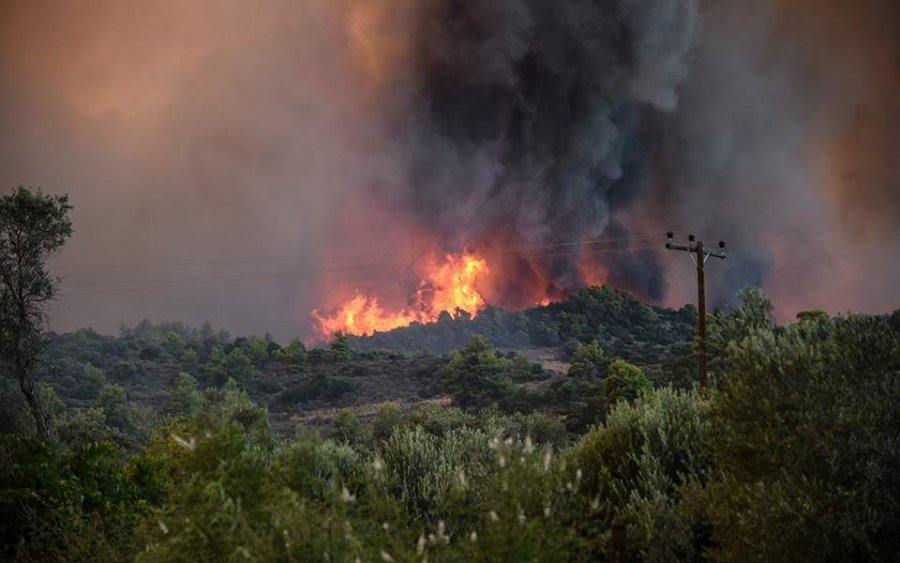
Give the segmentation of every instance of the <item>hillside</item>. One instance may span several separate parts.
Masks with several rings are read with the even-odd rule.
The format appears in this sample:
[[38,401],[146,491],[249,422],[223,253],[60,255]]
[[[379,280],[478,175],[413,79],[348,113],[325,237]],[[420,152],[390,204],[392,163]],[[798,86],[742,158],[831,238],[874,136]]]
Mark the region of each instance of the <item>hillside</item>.
[[[154,324],[145,320],[133,328],[123,327],[118,336],[102,335],[88,328],[65,334],[51,333],[44,379],[70,412],[84,412],[116,395],[136,408],[148,409],[144,418],[172,411],[172,395],[182,373],[191,375],[199,390],[218,388],[231,378],[258,403],[268,408],[271,423],[281,432],[289,435],[297,424],[326,428],[337,409],[348,408],[364,420],[372,417],[381,403],[389,402],[406,412],[428,402],[449,402],[453,394],[443,372],[451,350],[464,348],[476,334],[484,336],[498,351],[496,376],[504,388],[483,401],[496,403],[507,412],[530,412],[540,407],[577,421],[568,425],[577,432],[600,414],[577,413],[599,389],[581,389],[582,400],[571,401],[578,393],[566,376],[572,356],[580,345],[597,339],[609,359],[622,358],[641,366],[654,383],[688,383],[693,372],[689,344],[695,312],[689,308],[676,311],[641,304],[630,293],[604,288],[585,288],[566,301],[515,313],[492,307],[474,319],[445,317],[435,324],[414,326],[364,338],[350,338],[339,346],[322,346],[307,350],[298,340],[283,346],[266,337],[235,337],[206,325],[198,329],[179,323]],[[5,395],[15,402],[15,389],[7,389]]]
[[[829,318],[823,311],[806,311],[792,325],[775,325],[767,298],[753,289],[739,295],[742,306],[710,316],[710,390],[690,389],[695,367],[686,342],[665,343],[666,330],[631,322],[632,330],[644,329],[635,346],[660,350],[661,364],[630,365],[593,342],[501,350],[479,335],[449,354],[352,349],[360,343],[341,336],[328,346],[307,350],[297,341],[282,346],[264,337],[235,337],[210,329],[144,322],[112,338],[87,329],[53,336],[41,393],[55,433],[51,445],[33,440],[16,389],[4,388],[0,413],[0,496],[15,528],[0,528],[8,546],[42,560],[168,560],[181,559],[186,541],[197,554],[214,540],[232,552],[276,561],[288,546],[295,551],[284,560],[309,561],[339,546],[342,560],[416,560],[427,551],[437,561],[470,560],[476,547],[496,560],[610,560],[609,527],[624,521],[635,561],[699,560],[713,548],[737,561],[754,560],[761,541],[776,541],[773,561],[789,561],[798,541],[827,548],[830,560],[890,561],[897,552],[897,538],[883,531],[897,529],[897,401],[900,396],[900,313]],[[570,304],[627,303],[633,300],[606,290],[590,290],[544,313],[545,321],[567,330],[573,317],[581,324],[615,314],[597,305],[587,315]],[[97,521],[104,525],[100,548],[80,540],[96,537]],[[158,559],[144,558],[159,546],[171,550]],[[625,321],[648,309],[637,307],[619,318]],[[625,342],[632,332],[621,332],[614,342]],[[84,556],[102,548],[107,558]]]
[[644,363],[661,361],[667,347],[689,341],[692,337],[696,319],[696,309],[690,305],[676,311],[640,303],[631,293],[603,286],[584,288],[570,295],[567,300],[522,311],[510,311],[490,306],[473,319],[463,312],[456,319],[445,313],[438,322],[425,325],[419,324],[368,337],[351,339],[354,348],[362,350],[380,349],[422,351],[445,353],[462,347],[476,334],[486,337],[494,346],[511,349],[570,346],[572,342],[588,342],[595,339],[610,353]]

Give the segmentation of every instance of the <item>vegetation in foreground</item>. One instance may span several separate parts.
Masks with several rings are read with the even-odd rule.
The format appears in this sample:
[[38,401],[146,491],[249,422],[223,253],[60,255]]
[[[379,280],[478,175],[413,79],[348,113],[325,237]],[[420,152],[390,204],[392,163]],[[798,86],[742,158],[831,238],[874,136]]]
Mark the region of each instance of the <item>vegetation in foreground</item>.
[[[0,459],[3,557],[31,560],[329,560],[333,561],[596,560],[610,557],[612,527],[624,526],[632,560],[806,561],[834,560],[891,561],[900,548],[898,526],[900,428],[900,315],[835,318],[809,314],[790,326],[774,326],[765,297],[753,291],[743,294],[744,306],[711,317],[713,386],[708,392],[649,387],[630,367],[597,360],[599,346],[582,348],[569,376],[575,380],[595,371],[603,386],[603,418],[585,434],[575,435],[554,415],[538,410],[508,414],[468,392],[487,380],[499,356],[482,340],[447,358],[441,378],[460,383],[454,406],[428,405],[406,415],[385,405],[370,426],[361,424],[349,411],[339,414],[328,440],[299,427],[294,438],[280,439],[272,432],[266,415],[233,378],[202,393],[188,377],[181,377],[168,412],[146,439],[115,446],[107,436],[60,432],[52,443],[19,434],[4,434]],[[99,408],[107,426],[116,420],[115,400]]]

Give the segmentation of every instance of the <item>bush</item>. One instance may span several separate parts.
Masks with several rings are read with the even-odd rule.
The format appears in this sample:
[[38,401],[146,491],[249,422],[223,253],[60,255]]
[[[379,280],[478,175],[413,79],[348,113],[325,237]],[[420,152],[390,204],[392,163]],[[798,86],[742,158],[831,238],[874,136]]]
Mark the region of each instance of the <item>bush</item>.
[[689,560],[698,557],[706,543],[705,529],[701,526],[691,527],[692,521],[680,516],[683,504],[682,487],[701,482],[709,468],[704,446],[709,434],[709,402],[695,393],[661,389],[644,394],[633,403],[622,401],[611,411],[604,424],[594,429],[579,441],[568,455],[567,462],[583,471],[582,494],[595,500],[600,509],[592,514],[584,514],[584,524],[608,530],[614,523],[626,524],[632,558],[656,561]]
[[609,366],[609,373],[604,382],[604,389],[608,405],[613,405],[622,400],[632,402],[652,389],[652,385],[640,368],[621,359],[617,359]]
[[372,426],[372,431],[374,439],[379,441],[389,439],[395,427],[401,423],[402,417],[400,410],[388,402],[380,405]]
[[467,478],[476,478],[487,473],[490,461],[493,457],[488,446],[489,438],[482,432],[465,427],[450,430],[440,436],[426,432],[420,425],[410,428],[399,429],[377,449],[384,464],[384,476],[389,491],[403,504],[413,517],[429,518],[434,524],[447,505],[453,484],[459,481],[461,472]]
[[306,349],[302,342],[297,339],[293,339],[287,346],[279,350],[276,354],[276,358],[286,364],[291,372],[298,373],[302,371],[307,362],[308,357]]
[[441,373],[445,380],[445,386],[453,396],[454,403],[463,408],[480,407],[499,401],[511,392],[511,383],[507,377],[508,361],[503,358],[498,357],[485,338],[475,335],[462,351],[451,353],[448,361]]
[[330,440],[325,441],[302,438],[295,441],[278,454],[273,471],[283,483],[293,490],[308,498],[323,500],[340,493],[344,485],[354,482],[362,473],[362,461],[356,451],[348,444],[340,444]]
[[895,499],[900,498],[900,471],[896,456],[900,448],[900,337],[885,317],[851,317],[809,327],[805,322],[777,329],[760,324],[749,328],[745,337],[728,345],[723,361],[729,372],[713,395],[713,426],[721,428],[709,448],[717,469],[717,479],[701,491],[700,504],[711,519],[718,546],[713,555],[723,561],[802,560],[890,561],[900,552],[900,538],[892,531],[900,528]]
[[117,449],[109,443],[90,443],[82,445],[65,454],[56,451],[46,444],[26,438],[3,436],[0,441],[0,510],[5,515],[0,520],[0,558],[28,561],[72,560],[97,561],[127,560],[133,557],[139,546],[133,540],[133,531],[138,517],[162,499],[152,485],[160,482],[160,469],[152,464],[135,462],[126,468]]
[[337,442],[359,446],[365,446],[369,440],[369,434],[352,411],[346,408],[339,410],[333,422],[332,438]]
[[201,406],[203,398],[199,390],[196,379],[187,373],[181,372],[176,378],[175,386],[171,393],[169,400],[163,411],[165,414],[174,415],[193,415]]
[[604,376],[608,367],[608,362],[602,348],[597,340],[594,340],[588,344],[577,344],[572,357],[571,365],[568,371],[568,375],[572,377],[592,379],[599,378]]

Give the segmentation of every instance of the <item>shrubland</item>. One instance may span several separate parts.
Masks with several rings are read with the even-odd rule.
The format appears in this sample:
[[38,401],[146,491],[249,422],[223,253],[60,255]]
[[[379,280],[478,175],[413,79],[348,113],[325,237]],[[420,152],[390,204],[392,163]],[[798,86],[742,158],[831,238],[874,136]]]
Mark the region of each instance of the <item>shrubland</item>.
[[[53,358],[71,361],[65,374],[40,387],[54,430],[50,442],[38,440],[8,394],[4,400],[4,434],[0,443],[1,557],[21,560],[172,561],[219,560],[302,561],[593,561],[611,558],[613,528],[625,529],[631,561],[891,561],[899,551],[900,437],[900,312],[890,316],[804,314],[791,325],[775,325],[766,296],[752,289],[741,294],[741,306],[709,315],[711,387],[704,391],[659,373],[664,363],[643,363],[604,345],[603,334],[585,335],[572,345],[568,372],[551,373],[516,354],[500,351],[486,338],[471,338],[447,357],[356,350],[354,339],[340,339],[334,347],[308,350],[298,343],[280,347],[267,338],[238,341],[206,329],[151,325],[125,330],[118,339],[86,332],[56,339]],[[369,419],[360,420],[353,405],[334,412],[326,434],[299,421],[288,431],[277,428],[269,411],[299,386],[307,395],[328,396],[332,379],[365,386],[367,377],[381,382],[391,368],[424,390],[451,399],[403,409],[393,402],[380,402]],[[129,378],[151,373],[155,361],[164,363],[172,377],[163,394],[147,382],[128,385]],[[273,395],[260,390],[261,380],[282,386]],[[148,412],[145,396],[161,407]],[[282,377],[266,376],[275,365]]]

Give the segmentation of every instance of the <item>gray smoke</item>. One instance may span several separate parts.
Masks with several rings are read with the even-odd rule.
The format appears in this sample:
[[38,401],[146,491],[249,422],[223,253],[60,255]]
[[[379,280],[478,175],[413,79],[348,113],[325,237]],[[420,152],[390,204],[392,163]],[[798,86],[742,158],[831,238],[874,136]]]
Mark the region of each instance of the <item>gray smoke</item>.
[[[403,104],[400,129],[409,152],[409,181],[391,195],[451,244],[498,239],[515,246],[577,240],[603,235],[616,208],[637,200],[646,187],[648,152],[645,142],[647,122],[655,114],[677,109],[677,88],[687,75],[689,57],[700,27],[696,0],[551,1],[547,0],[433,0],[423,2],[414,19],[412,50],[414,74],[410,104]],[[543,264],[554,284],[568,290],[580,284],[573,257],[557,257]],[[642,294],[661,297],[662,278],[657,275]],[[620,282],[629,287],[631,275],[619,272]],[[509,277],[522,281],[515,271]],[[643,267],[653,269],[653,261]]]
[[[891,0],[852,2],[841,0],[723,0],[704,3],[704,32],[694,54],[690,75],[682,85],[679,110],[662,118],[655,194],[641,202],[636,212],[677,228],[683,235],[692,230],[710,242],[725,238],[732,244],[729,261],[709,268],[711,299],[720,304],[733,298],[735,291],[748,285],[762,285],[773,298],[783,320],[804,307],[823,307],[835,311],[860,310],[880,311],[900,306],[900,295],[887,279],[900,277],[900,245],[896,242],[900,205],[900,167],[895,156],[900,150],[900,4]],[[665,299],[673,305],[693,299],[692,265],[686,260],[667,258],[667,278],[675,284]]]
[[[409,264],[383,257],[385,251],[406,251],[421,237],[456,251],[470,244],[484,250],[674,230],[732,243],[729,261],[709,269],[709,295],[721,303],[746,283],[761,282],[781,312],[816,306],[839,310],[881,310],[899,307],[900,245],[890,239],[835,243],[772,241],[790,231],[894,230],[900,213],[900,4],[892,0],[367,0],[161,1],[86,0],[82,2],[9,0],[0,9],[0,187],[29,184],[71,194],[76,235],[53,265],[67,280],[50,316],[57,330],[89,325],[108,332],[144,317],[212,323],[240,333],[309,334],[309,311],[351,296],[354,289],[408,296],[401,279]],[[614,284],[672,306],[693,300],[693,270],[688,259],[634,244],[633,252],[590,255]],[[528,304],[520,289],[537,279],[559,293],[582,282],[572,255],[497,266],[500,304]],[[257,277],[308,270],[335,270],[323,275]],[[166,280],[201,279],[200,284],[166,287]],[[283,263],[266,259],[313,256],[333,257]],[[244,275],[248,282],[218,283],[217,278]],[[122,266],[114,269],[71,269],[96,265]]]
[[[900,143],[900,4],[886,0],[857,3],[840,0],[709,1],[700,8],[697,2],[576,0],[565,2],[534,0],[480,1],[437,0],[421,3],[413,21],[411,97],[402,104],[401,126],[410,180],[392,191],[398,205],[410,210],[451,245],[497,239],[508,245],[537,244],[673,229],[702,236],[709,244],[727,238],[732,248],[730,261],[711,268],[711,300],[722,304],[747,285],[762,285],[775,296],[784,316],[805,305],[810,294],[834,308],[900,306],[896,292],[873,277],[857,274],[866,258],[897,274],[897,244],[848,248],[847,238],[871,237],[871,228],[897,229],[900,175],[895,155]],[[676,305],[694,298],[687,258],[639,250],[601,256],[610,283]],[[521,306],[516,291],[532,277],[549,278],[552,287],[565,290],[581,284],[574,257],[555,257],[504,272],[510,282],[500,301]],[[792,249],[791,238],[818,238],[800,246]],[[828,236],[842,240],[832,245],[820,241]]]

